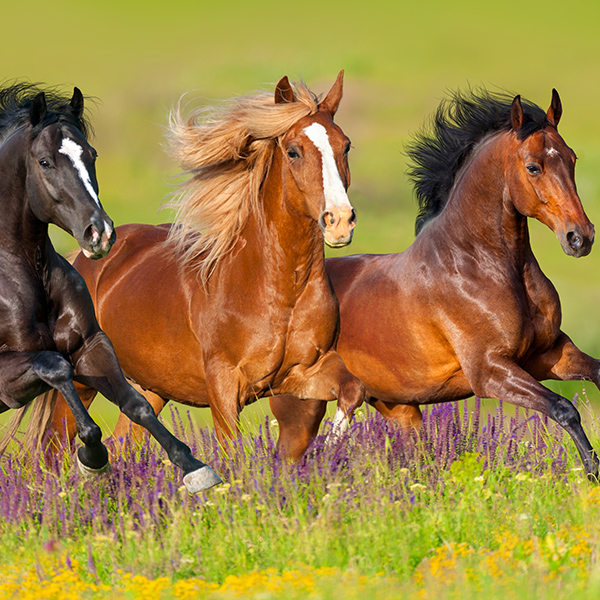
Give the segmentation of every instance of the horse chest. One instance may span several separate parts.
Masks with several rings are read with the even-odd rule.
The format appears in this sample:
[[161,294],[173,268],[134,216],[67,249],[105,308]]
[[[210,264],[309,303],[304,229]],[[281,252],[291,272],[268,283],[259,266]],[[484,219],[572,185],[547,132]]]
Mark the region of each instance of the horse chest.
[[266,389],[281,382],[288,374],[290,370],[300,365],[313,366],[322,354],[330,350],[334,344],[338,320],[337,306],[330,292],[324,295],[320,289],[317,294],[307,294],[300,297],[288,312],[265,310],[256,333],[245,346],[240,363],[244,365],[242,369],[248,381],[252,383],[253,389],[262,386]]

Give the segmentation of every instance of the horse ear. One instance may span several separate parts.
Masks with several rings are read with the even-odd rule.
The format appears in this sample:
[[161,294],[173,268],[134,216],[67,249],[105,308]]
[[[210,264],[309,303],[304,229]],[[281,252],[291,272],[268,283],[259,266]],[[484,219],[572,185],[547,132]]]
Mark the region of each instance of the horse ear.
[[41,92],[36,95],[32,101],[30,108],[30,119],[31,125],[35,127],[38,124],[43,120],[46,114],[47,108],[46,103],[45,96],[44,92]]
[[338,75],[336,80],[332,87],[324,99],[319,105],[319,109],[323,111],[328,112],[333,116],[337,110],[343,94],[343,84],[344,70],[341,70]]
[[518,94],[514,99],[511,106],[511,122],[513,130],[517,131],[520,130],[523,124],[524,117],[520,94],[519,96]]
[[70,106],[71,112],[75,118],[79,119],[83,113],[84,105],[84,98],[82,92],[75,86],[72,98],[70,102]]
[[547,112],[546,116],[549,124],[556,128],[560,120],[562,113],[562,104],[558,93],[555,88],[552,91],[552,97],[551,104]]
[[295,101],[294,93],[287,76],[284,76],[278,83],[275,90],[275,99],[274,97],[275,104],[282,103],[290,103]]

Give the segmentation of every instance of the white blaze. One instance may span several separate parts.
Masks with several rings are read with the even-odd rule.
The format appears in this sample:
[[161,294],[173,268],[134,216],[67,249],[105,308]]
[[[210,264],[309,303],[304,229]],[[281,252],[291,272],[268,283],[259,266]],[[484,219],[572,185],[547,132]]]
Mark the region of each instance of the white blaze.
[[326,130],[324,126],[318,123],[314,123],[304,129],[304,133],[313,143],[320,152],[322,157],[323,179],[324,194],[326,202],[326,210],[330,210],[331,206],[337,208],[338,210],[352,208],[338,170]]
[[100,206],[100,202],[91,182],[90,176],[81,158],[84,149],[74,141],[68,138],[63,138],[61,146],[58,151],[59,152],[65,155],[70,159],[85,187],[98,206]]
[[560,154],[555,148],[551,147],[549,148],[547,148],[547,153],[549,156],[558,155]]

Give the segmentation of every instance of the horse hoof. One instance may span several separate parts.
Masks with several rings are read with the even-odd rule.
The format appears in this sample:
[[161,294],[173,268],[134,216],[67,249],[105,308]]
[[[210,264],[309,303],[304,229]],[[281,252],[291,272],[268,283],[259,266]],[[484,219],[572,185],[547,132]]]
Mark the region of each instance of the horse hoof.
[[183,482],[190,494],[195,494],[213,487],[219,484],[223,483],[222,479],[217,475],[209,465],[204,465],[204,466],[185,475],[183,479]]
[[85,465],[80,459],[78,454],[76,455],[78,468],[81,474],[86,478],[91,477],[95,477],[104,473],[108,473],[111,469],[109,461],[103,466],[99,468],[92,468]]

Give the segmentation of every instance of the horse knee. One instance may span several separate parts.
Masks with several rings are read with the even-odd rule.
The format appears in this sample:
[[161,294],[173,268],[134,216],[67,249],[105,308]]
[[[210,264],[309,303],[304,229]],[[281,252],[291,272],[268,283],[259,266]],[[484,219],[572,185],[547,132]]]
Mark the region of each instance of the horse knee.
[[365,385],[356,377],[353,377],[341,385],[337,405],[346,415],[350,415],[364,403],[366,395]]
[[131,391],[133,392],[126,402],[121,406],[121,410],[130,420],[139,425],[143,425],[150,420],[157,419],[154,410],[149,402],[142,396],[133,390]]

